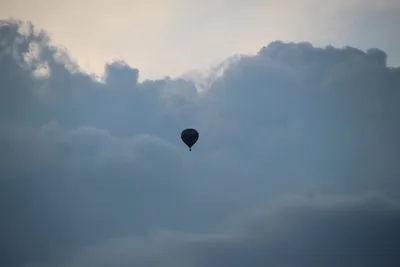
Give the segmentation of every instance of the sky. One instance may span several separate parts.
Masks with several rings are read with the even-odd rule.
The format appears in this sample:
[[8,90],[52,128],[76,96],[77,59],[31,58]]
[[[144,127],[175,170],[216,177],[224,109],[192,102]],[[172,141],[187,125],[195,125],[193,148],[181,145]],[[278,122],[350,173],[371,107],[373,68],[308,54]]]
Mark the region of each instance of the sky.
[[320,0],[251,0],[247,1],[227,0],[169,0],[120,0],[108,1],[88,0],[84,1],[76,0],[1,0],[0,5],[0,18],[14,18],[31,21],[51,34],[52,42],[66,47],[85,71],[103,75],[105,63],[117,59],[123,59],[141,70],[140,80],[160,78],[167,76],[175,77],[191,71],[200,70],[207,72],[222,60],[234,54],[256,54],[260,47],[276,40],[291,42],[311,42],[315,45],[323,47],[330,44],[341,47],[349,45],[364,49],[379,47],[389,55],[388,64],[395,66],[400,66],[400,55],[397,49],[400,45],[400,38],[398,34],[400,3],[396,0],[348,0],[326,1],[322,4]]
[[[37,15],[38,23],[29,24],[21,12],[20,20],[0,20],[0,237],[0,267],[123,267],[134,266],[157,267],[230,267],[234,266],[309,267],[400,266],[400,190],[400,148],[399,135],[400,68],[388,64],[395,55],[396,38],[390,28],[366,36],[367,28],[375,24],[362,15],[382,16],[382,26],[394,19],[397,2],[365,3],[361,12],[359,2],[328,4],[334,12],[311,10],[313,2],[301,5],[302,12],[319,14],[304,25],[316,23],[323,15],[352,13],[365,28],[351,34],[359,37],[360,46],[341,46],[345,41],[332,33],[313,39],[304,26],[304,41],[273,40],[249,41],[254,47],[254,52],[246,55],[246,49],[219,47],[225,54],[209,50],[198,52],[199,59],[222,57],[221,66],[210,70],[206,76],[190,78],[186,75],[140,80],[142,69],[154,59],[132,60],[128,53],[119,58],[118,49],[104,52],[107,63],[101,62],[105,73],[99,78],[82,68],[79,52],[87,37],[105,48],[107,42],[86,36],[75,43],[76,49],[67,44],[55,45],[57,23],[44,27],[45,16]],[[216,2],[219,10],[209,14],[206,1],[199,17],[207,14],[216,19],[225,6],[233,8],[222,23],[228,23],[235,12],[262,12],[263,2],[245,5]],[[197,128],[201,137],[190,152],[180,139],[181,130],[190,127]],[[181,19],[194,22],[200,18],[190,15],[191,5],[178,3]],[[174,52],[166,48],[152,55],[156,61],[174,57]],[[102,37],[110,44],[125,37],[127,29]],[[42,4],[56,18],[62,20],[56,9],[69,10],[67,6]],[[177,23],[176,9],[164,4],[171,12],[157,11]],[[94,15],[89,22],[114,28]],[[166,63],[154,72],[175,73]],[[335,29],[346,37],[344,19]],[[223,33],[222,27],[210,32],[204,28],[203,35]],[[157,38],[166,38],[167,31],[152,31]],[[176,55],[189,46],[185,39]],[[287,30],[287,39],[300,39]],[[271,5],[276,10],[285,10],[285,5]],[[122,10],[107,10],[115,17]],[[24,12],[34,14],[36,9],[26,8]],[[156,21],[141,17],[153,26]],[[277,20],[285,19],[271,11]],[[373,38],[380,46],[370,45]],[[4,2],[9,7],[19,3]],[[154,10],[143,4],[143,10]],[[288,11],[292,18],[296,12]]]

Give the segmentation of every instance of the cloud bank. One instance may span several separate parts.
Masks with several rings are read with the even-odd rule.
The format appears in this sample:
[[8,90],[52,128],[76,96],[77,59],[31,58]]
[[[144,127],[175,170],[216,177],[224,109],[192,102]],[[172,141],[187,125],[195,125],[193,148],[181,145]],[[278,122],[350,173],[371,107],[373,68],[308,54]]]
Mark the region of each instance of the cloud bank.
[[[396,248],[400,247],[399,176],[400,172],[399,109],[400,68],[387,68],[387,55],[379,49],[362,51],[352,47],[338,48],[333,47],[317,48],[308,43],[271,42],[254,55],[229,59],[223,65],[223,72],[206,78],[207,90],[199,92],[197,83],[186,78],[137,81],[141,72],[120,60],[105,65],[105,76],[98,78],[83,72],[63,48],[50,46],[48,34],[20,21],[5,20],[0,23],[0,162],[1,217],[0,224],[1,266],[79,267],[84,266],[181,266],[398,266],[400,261]],[[201,138],[190,153],[180,140],[180,130],[191,126],[199,130]]]

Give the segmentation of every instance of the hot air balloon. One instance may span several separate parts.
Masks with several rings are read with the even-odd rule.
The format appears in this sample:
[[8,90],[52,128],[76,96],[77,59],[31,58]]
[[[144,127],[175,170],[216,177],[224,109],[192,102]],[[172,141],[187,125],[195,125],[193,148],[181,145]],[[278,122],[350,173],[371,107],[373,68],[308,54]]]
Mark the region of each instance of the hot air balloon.
[[189,151],[191,151],[192,146],[196,143],[199,137],[199,134],[197,130],[190,128],[186,129],[181,132],[181,138],[184,143],[189,147]]

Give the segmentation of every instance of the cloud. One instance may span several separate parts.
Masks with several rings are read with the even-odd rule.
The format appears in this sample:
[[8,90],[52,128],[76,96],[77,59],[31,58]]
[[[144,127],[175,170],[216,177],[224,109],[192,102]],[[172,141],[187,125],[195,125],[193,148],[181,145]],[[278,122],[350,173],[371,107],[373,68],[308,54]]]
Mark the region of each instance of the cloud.
[[[329,266],[388,265],[400,262],[394,252],[398,238],[399,167],[400,153],[398,114],[400,69],[387,67],[387,55],[379,49],[361,50],[351,47],[337,48],[330,46],[318,48],[308,43],[272,42],[254,55],[238,56],[225,62],[202,82],[198,75],[194,81],[186,77],[139,81],[140,72],[123,61],[115,61],[105,65],[105,77],[95,77],[82,71],[65,49],[49,45],[49,38],[45,32],[17,21],[2,21],[0,29],[0,176],[1,200],[0,243],[4,256],[0,265],[9,266],[150,266],[234,266],[239,265],[304,266],[323,264]],[[190,153],[179,138],[181,129],[194,126],[200,133],[200,139]],[[378,197],[356,198],[370,191],[378,192]],[[289,194],[298,196],[292,200],[278,200]],[[209,87],[199,93],[197,82]],[[46,76],[36,73],[46,65]],[[269,207],[256,208],[267,202]]]
[[256,210],[257,216],[249,216],[236,218],[239,227],[220,234],[188,234],[176,232],[156,231],[145,241],[135,238],[122,238],[109,240],[108,242],[84,248],[67,264],[61,266],[130,266],[134,265],[149,266],[265,266],[293,266],[297,267],[314,265],[333,266],[396,266],[399,261],[396,249],[400,235],[397,225],[400,221],[399,204],[388,201],[375,193],[351,198],[339,198],[319,197],[312,200],[299,196],[282,198]]

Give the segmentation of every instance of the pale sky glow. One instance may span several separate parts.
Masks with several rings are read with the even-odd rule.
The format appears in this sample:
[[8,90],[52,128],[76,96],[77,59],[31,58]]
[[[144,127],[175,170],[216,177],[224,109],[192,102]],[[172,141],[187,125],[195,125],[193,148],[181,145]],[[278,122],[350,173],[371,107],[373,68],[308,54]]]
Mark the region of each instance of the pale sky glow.
[[[0,10],[0,16],[5,18],[10,16],[25,20],[30,20],[36,25],[45,29],[53,37],[53,41],[66,47],[84,69],[99,74],[103,72],[104,62],[119,58],[140,69],[141,79],[161,77],[165,75],[176,76],[192,69],[206,68],[236,53],[255,53],[263,46],[274,40],[293,41],[307,41],[323,46],[330,44],[339,46],[350,45],[360,45],[360,36],[351,37],[360,25],[355,23],[372,12],[389,12],[400,5],[397,1],[362,1],[356,0],[323,2],[314,0],[299,1],[295,0],[275,1],[252,0],[247,2],[232,0],[208,1],[174,0],[169,1],[157,0],[142,0],[86,1],[42,0],[38,1],[6,0]],[[395,32],[386,32],[391,30],[383,23],[382,27],[373,30],[365,39],[362,46],[381,46],[389,55],[389,61],[397,65],[400,57],[393,52],[394,48],[399,46],[398,39],[395,45],[391,39],[382,40],[378,37],[382,35],[395,37]]]

